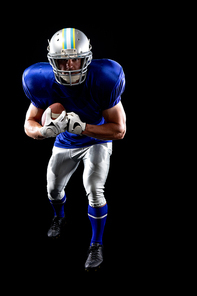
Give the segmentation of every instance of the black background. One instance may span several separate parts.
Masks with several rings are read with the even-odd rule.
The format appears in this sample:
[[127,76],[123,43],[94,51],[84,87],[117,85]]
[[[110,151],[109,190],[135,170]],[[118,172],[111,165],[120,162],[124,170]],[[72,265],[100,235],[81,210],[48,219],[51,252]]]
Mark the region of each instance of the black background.
[[[35,282],[44,274],[58,278],[59,273],[72,274],[84,274],[84,265],[91,236],[91,228],[87,213],[88,203],[82,181],[83,164],[82,163],[72,177],[66,189],[67,201],[65,208],[68,224],[63,238],[58,241],[48,241],[46,234],[52,218],[53,213],[47,197],[46,186],[46,170],[53,145],[53,140],[36,141],[26,136],[24,129],[25,114],[30,103],[23,92],[21,80],[23,71],[34,63],[47,61],[47,42],[57,30],[67,27],[74,27],[84,32],[91,41],[93,58],[107,58],[112,59],[120,63],[124,70],[126,78],[126,88],[121,100],[127,116],[127,132],[125,138],[119,141],[114,141],[109,175],[106,184],[105,195],[108,203],[109,213],[104,234],[105,259],[104,272],[109,275],[116,274],[121,274],[121,270],[132,268],[132,275],[139,279],[147,269],[150,258],[147,254],[153,234],[151,228],[154,223],[148,212],[152,199],[147,200],[147,193],[152,181],[147,166],[147,152],[149,147],[145,149],[149,144],[144,131],[140,130],[143,118],[142,113],[142,98],[145,86],[142,87],[139,77],[143,76],[146,69],[141,73],[143,66],[141,53],[145,42],[142,37],[141,22],[140,16],[134,7],[117,8],[113,10],[104,8],[97,9],[84,5],[80,9],[80,17],[76,16],[78,11],[75,6],[68,8],[66,4],[61,6],[63,10],[58,13],[56,9],[47,7],[46,10],[35,9],[32,2],[32,7],[26,10],[26,14],[21,14],[21,20],[16,21],[14,25],[15,33],[12,38],[13,48],[10,48],[10,56],[8,60],[15,64],[13,70],[7,73],[13,78],[11,85],[7,75],[6,80],[8,103],[12,98],[11,115],[15,122],[13,130],[6,139],[7,147],[13,147],[7,166],[9,177],[8,189],[9,203],[8,209],[12,224],[8,234],[13,244],[13,256],[16,260],[15,269],[20,264],[27,273],[36,266],[37,272],[34,276]],[[130,18],[123,16],[129,12]],[[145,177],[149,173],[148,182]]]

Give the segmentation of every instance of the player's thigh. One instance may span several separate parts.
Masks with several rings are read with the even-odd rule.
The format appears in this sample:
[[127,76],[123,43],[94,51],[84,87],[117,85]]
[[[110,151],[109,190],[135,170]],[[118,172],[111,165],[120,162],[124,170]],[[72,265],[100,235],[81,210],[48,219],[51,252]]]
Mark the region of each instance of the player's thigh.
[[79,162],[74,161],[70,156],[70,150],[68,149],[64,149],[56,147],[53,148],[53,153],[50,159],[47,170],[47,180],[48,186],[56,187],[59,186],[59,187],[63,186],[65,187],[73,173],[77,169]]
[[91,146],[91,147],[86,155],[84,159],[84,166],[83,181],[85,188],[87,192],[94,190],[95,191],[98,187],[103,188],[107,178],[109,170],[110,164],[110,157],[112,153],[112,143],[106,143],[102,144],[99,144]]

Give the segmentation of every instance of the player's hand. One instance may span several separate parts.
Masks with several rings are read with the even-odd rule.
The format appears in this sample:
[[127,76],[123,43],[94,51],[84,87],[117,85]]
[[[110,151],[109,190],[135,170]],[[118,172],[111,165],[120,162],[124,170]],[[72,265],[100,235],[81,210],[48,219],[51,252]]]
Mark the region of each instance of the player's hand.
[[46,116],[45,125],[40,129],[40,133],[46,138],[55,137],[59,134],[66,131],[68,120],[67,116],[66,115],[66,111],[63,111],[59,117],[57,119],[53,120],[51,117],[51,112],[52,112],[50,108],[49,107],[46,111]]
[[67,127],[67,131],[71,133],[81,135],[82,131],[84,131],[86,126],[86,123],[82,122],[78,115],[73,112],[69,113],[67,113],[68,122]]

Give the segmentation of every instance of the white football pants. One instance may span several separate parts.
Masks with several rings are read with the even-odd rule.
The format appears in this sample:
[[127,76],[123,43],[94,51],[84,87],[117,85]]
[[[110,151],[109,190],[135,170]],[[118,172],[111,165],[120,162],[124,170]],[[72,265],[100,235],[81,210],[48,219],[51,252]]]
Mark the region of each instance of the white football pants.
[[47,170],[47,186],[48,198],[51,200],[61,200],[65,194],[64,190],[70,178],[77,168],[81,160],[83,160],[84,166],[83,178],[83,182],[89,202],[89,205],[93,207],[99,207],[103,206],[106,202],[104,195],[104,188],[106,180],[108,175],[110,163],[110,157],[112,153],[112,142],[106,143],[93,145],[88,147],[72,149],[67,149],[59,148],[54,146],[52,155],[49,162]]

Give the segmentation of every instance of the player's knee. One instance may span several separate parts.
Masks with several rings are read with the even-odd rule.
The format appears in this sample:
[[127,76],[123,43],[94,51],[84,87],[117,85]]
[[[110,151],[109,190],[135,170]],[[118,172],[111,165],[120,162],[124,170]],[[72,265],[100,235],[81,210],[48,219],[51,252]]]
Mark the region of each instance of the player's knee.
[[104,190],[102,189],[97,188],[92,186],[92,187],[89,193],[88,192],[88,197],[89,205],[93,207],[100,207],[106,204],[106,200],[104,196]]
[[64,191],[60,191],[57,189],[50,189],[52,190],[48,190],[48,198],[51,200],[61,200],[64,196],[65,192],[64,194]]

